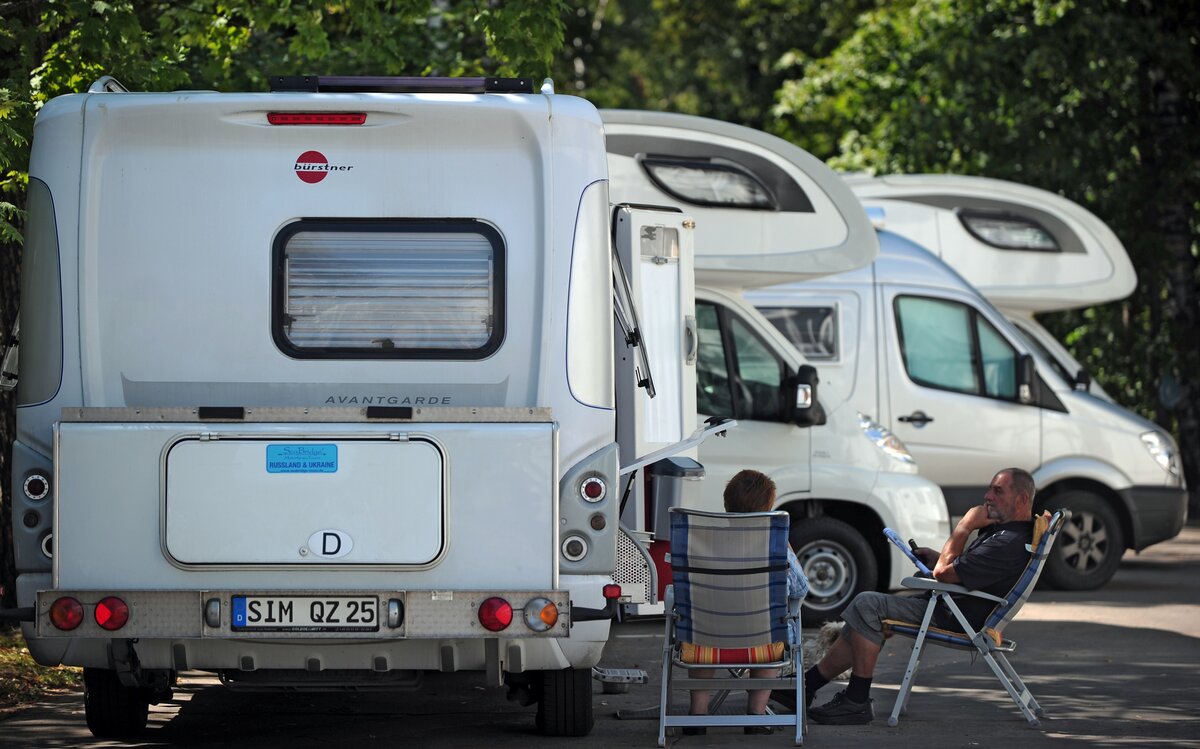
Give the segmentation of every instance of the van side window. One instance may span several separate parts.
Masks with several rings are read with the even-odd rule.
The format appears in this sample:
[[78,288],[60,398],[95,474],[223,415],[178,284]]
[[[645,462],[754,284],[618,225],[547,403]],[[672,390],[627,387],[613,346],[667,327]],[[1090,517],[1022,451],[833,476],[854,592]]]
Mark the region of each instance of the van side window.
[[734,414],[730,377],[726,361],[725,347],[716,305],[697,302],[696,309],[698,343],[697,366],[697,411],[706,415],[733,418]]
[[785,372],[784,365],[761,339],[737,316],[721,311],[714,304],[696,302],[699,345],[697,368],[697,411],[708,415],[770,421],[781,420],[780,386]]
[[914,382],[929,387],[1011,400],[1016,398],[1016,351],[998,331],[971,306],[953,301],[910,296],[896,297],[895,305],[901,351],[907,373]]
[[833,306],[816,306],[788,307],[760,307],[759,311],[810,361],[835,361],[839,358],[837,309]]
[[783,364],[767,346],[740,318],[731,315],[730,330],[736,354],[738,375],[735,379],[735,392],[738,401],[737,418],[770,421],[779,420],[781,415],[780,388],[783,378]]
[[504,258],[502,237],[494,227],[476,220],[320,220],[301,220],[285,227],[275,239],[273,253],[272,335],[282,351],[295,358],[339,358],[482,359],[497,350],[504,336]]

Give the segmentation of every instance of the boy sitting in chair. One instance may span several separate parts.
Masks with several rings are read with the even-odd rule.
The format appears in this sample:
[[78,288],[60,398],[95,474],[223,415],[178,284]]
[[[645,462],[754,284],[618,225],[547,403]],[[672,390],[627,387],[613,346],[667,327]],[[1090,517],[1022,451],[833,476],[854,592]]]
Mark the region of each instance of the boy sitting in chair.
[[[724,490],[724,505],[726,512],[733,513],[769,512],[774,509],[776,486],[768,476],[758,471],[746,469],[739,472],[729,481]],[[808,583],[802,572],[800,565],[792,549],[787,548],[788,563],[787,588],[789,600],[801,600],[808,594]],[[765,714],[771,690],[748,691],[748,714]],[[690,713],[694,715],[707,715],[711,693],[706,690],[692,690],[690,701]],[[751,669],[751,678],[776,678],[781,670],[776,669]],[[791,645],[798,645],[799,635],[796,622],[789,622],[788,638]],[[768,726],[748,726],[743,729],[746,734],[771,734],[772,728]],[[698,678],[714,678],[716,669],[698,669],[694,672]],[[704,727],[685,727],[683,732],[687,735],[695,735],[704,733]]]

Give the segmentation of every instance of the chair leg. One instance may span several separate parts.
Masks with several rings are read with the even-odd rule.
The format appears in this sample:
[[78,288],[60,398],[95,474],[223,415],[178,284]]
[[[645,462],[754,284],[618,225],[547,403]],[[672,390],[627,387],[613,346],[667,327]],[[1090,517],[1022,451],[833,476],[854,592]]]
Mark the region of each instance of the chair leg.
[[891,714],[888,719],[888,725],[896,728],[902,710],[906,709],[907,703],[919,665],[924,643],[924,631],[922,631],[914,643],[913,648],[905,674]]
[[889,727],[897,727],[901,711],[906,707],[908,698],[911,691],[920,662],[925,640],[938,599],[939,595],[935,593],[930,600],[914,643],[912,651],[903,681],[888,722]]
[[666,717],[668,711],[671,691],[670,687],[672,667],[673,613],[673,589],[668,586],[665,598],[665,629],[662,653],[662,675],[660,687],[658,746],[664,747],[666,742]]
[[1007,669],[1001,667],[992,653],[984,653],[984,658],[1024,716],[1031,727],[1039,726],[1039,720],[1030,709],[1029,703],[1033,701],[1032,695],[1021,682],[1022,690],[1018,692],[1013,682],[1008,677],[1006,671],[1012,669],[1002,653],[995,653],[1004,662]]
[[912,687],[915,683],[923,658],[925,651],[923,646],[920,652],[916,654],[916,659],[913,665],[910,681],[910,688],[905,696],[900,708],[900,715],[907,715],[907,705],[912,696]]
[[1019,703],[1028,706],[1028,710],[1022,710],[1026,713],[1030,711],[1038,718],[1045,717],[1045,712],[1027,686],[1002,652],[996,652],[994,654],[1000,666],[1020,696]]
[[802,638],[798,637],[799,642],[793,647],[793,678],[796,684],[796,720],[795,745],[802,746],[804,742],[804,737],[807,727],[807,715],[805,685],[802,652]]
[[1040,718],[1046,714],[1033,695],[1031,691],[1024,683],[1015,669],[1011,665],[1006,656],[1000,652],[995,653],[1001,666],[1005,671],[1023,697],[1027,695],[1028,703],[1036,716]]

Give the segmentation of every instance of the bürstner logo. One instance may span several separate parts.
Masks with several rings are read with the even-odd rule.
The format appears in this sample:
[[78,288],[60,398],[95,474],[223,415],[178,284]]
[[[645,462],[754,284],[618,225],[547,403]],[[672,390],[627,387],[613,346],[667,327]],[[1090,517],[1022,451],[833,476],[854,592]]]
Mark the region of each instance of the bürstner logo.
[[354,166],[344,165],[330,165],[327,159],[320,151],[306,151],[297,158],[294,165],[296,176],[305,183],[314,184],[319,182],[325,178],[329,172],[351,170]]

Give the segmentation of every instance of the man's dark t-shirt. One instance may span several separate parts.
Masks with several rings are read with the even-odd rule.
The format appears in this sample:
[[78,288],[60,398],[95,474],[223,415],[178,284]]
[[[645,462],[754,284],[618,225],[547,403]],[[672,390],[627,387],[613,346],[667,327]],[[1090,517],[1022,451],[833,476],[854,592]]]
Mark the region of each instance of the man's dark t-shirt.
[[[1017,582],[1031,558],[1031,552],[1026,548],[1032,539],[1032,521],[1012,521],[985,527],[979,531],[977,537],[954,563],[962,586],[1001,597],[1005,596]],[[997,603],[968,595],[953,594],[952,597],[972,627],[979,630]],[[947,608],[939,605],[933,624],[944,629],[959,631],[962,627]]]

